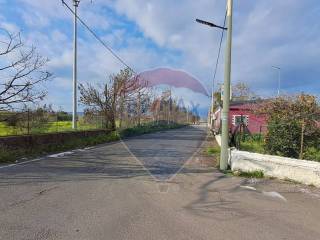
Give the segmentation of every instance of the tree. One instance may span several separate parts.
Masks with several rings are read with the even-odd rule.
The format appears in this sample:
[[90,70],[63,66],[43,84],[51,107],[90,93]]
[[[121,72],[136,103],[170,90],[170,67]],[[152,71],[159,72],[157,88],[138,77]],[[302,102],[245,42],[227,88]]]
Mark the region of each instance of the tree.
[[256,94],[251,91],[250,87],[246,84],[242,82],[240,82],[232,86],[232,100],[235,101],[244,101],[251,100],[256,98]]
[[117,75],[111,75],[108,82],[103,85],[94,86],[94,85],[87,83],[86,85],[82,84],[79,85],[80,95],[80,101],[87,107],[86,112],[90,112],[94,114],[98,114],[104,116],[105,120],[105,127],[110,128],[114,130],[116,127],[116,119],[119,114],[122,120],[122,116],[123,112],[127,112],[125,109],[128,103],[134,101],[135,97],[139,91],[141,91],[145,86],[141,79],[139,75],[133,76],[131,69],[125,69],[120,71]]
[[0,35],[1,40],[0,43],[0,71],[1,75],[0,92],[0,110],[12,110],[16,105],[33,102],[43,99],[46,95],[45,91],[37,89],[36,87],[51,78],[52,74],[42,68],[46,66],[48,59],[43,57],[37,53],[35,47],[27,47],[21,40],[20,34],[12,34],[4,29],[0,29],[4,34]]
[[266,150],[272,154],[277,154],[289,157],[299,158],[303,159],[305,150],[311,147],[319,148],[320,140],[320,130],[317,126],[317,120],[320,120],[320,109],[316,97],[311,95],[302,94],[294,97],[288,97],[284,96],[264,102],[257,108],[257,112],[266,116],[268,124],[268,132],[266,138]]
[[[232,86],[232,101],[246,101],[253,100],[257,99],[257,95],[252,91],[251,90],[249,86],[245,83],[240,82]],[[221,92],[222,88],[220,85],[220,89],[217,91],[213,93],[214,100],[213,111],[214,111],[223,105],[222,101]]]

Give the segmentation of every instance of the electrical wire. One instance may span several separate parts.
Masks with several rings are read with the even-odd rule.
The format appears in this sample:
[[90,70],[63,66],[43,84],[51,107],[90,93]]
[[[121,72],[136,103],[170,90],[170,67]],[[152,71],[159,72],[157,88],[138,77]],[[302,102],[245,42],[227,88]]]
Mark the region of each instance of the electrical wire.
[[131,67],[118,55],[97,35],[83,20],[79,17],[65,1],[66,0],[61,0],[63,5],[65,5],[68,9],[80,22],[96,39],[117,59],[126,67],[131,70],[134,74],[137,74],[132,67]]
[[[224,36],[224,30],[222,30],[221,33],[221,38],[220,40],[218,53],[216,61],[215,69],[213,79],[213,89],[212,94],[213,94],[215,82],[216,77],[217,73],[218,65],[219,65],[219,61],[221,53],[222,44]],[[226,11],[224,19],[223,28],[225,28],[226,23],[227,11]]]

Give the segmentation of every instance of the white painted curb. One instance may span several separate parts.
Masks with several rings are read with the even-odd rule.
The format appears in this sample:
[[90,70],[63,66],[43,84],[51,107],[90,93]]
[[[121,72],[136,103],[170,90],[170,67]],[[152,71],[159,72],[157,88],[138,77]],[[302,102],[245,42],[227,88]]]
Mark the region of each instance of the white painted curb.
[[221,135],[215,135],[215,138],[219,146],[221,147]]
[[281,179],[288,179],[296,181],[302,183],[310,185],[314,185],[320,188],[320,163],[316,162],[276,156],[253,153],[235,150],[231,150],[231,168],[233,171],[238,170],[248,172],[256,171],[258,170],[263,171],[266,176],[275,177]]

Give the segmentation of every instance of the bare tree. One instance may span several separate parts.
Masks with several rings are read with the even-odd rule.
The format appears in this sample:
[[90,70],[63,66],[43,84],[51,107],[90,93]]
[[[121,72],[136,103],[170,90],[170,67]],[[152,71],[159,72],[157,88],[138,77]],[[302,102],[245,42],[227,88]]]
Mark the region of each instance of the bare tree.
[[256,99],[256,94],[252,92],[250,88],[247,84],[240,82],[232,86],[232,99],[235,101],[244,101]]
[[111,75],[108,82],[103,85],[95,86],[91,84],[79,84],[80,96],[80,101],[87,107],[86,111],[90,111],[96,114],[100,114],[104,116],[105,120],[105,127],[110,128],[114,130],[116,127],[116,119],[119,114],[122,121],[123,112],[127,112],[127,107],[130,102],[134,101],[135,97],[144,87],[144,85],[139,76],[133,76],[129,69],[125,69],[120,71],[117,75]]
[[43,57],[37,53],[35,47],[28,47],[21,41],[20,33],[16,34],[12,34],[4,29],[0,29],[4,34],[0,35],[0,90],[0,110],[10,110],[14,108],[14,106],[25,103],[34,102],[38,100],[42,100],[46,95],[46,91],[37,89],[37,85],[51,78],[52,74],[43,69],[49,60]]

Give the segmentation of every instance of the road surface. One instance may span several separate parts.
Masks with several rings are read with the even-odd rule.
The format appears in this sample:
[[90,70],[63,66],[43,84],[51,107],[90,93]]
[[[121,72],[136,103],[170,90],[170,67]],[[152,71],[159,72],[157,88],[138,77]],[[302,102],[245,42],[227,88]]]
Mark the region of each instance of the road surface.
[[206,131],[203,126],[185,128],[131,138],[123,141],[46,157],[22,164],[0,167],[0,239],[7,240],[15,239],[20,240],[56,239],[75,240],[109,240],[127,239],[131,240],[220,239],[243,239],[247,240],[268,239],[320,239],[320,192],[313,188],[272,180],[249,180],[241,178],[225,176],[212,167],[204,166],[199,159],[197,151],[205,139]]

